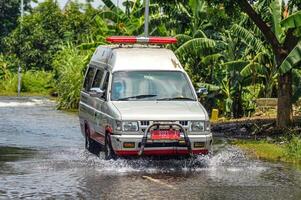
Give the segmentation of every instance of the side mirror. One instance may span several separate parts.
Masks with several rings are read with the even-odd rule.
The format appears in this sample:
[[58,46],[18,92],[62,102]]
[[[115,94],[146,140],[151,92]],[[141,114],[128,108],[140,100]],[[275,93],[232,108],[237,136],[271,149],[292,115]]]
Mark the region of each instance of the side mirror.
[[206,95],[208,94],[208,92],[207,88],[203,87],[201,87],[196,91],[197,95],[197,96]]
[[98,88],[94,87],[96,88],[92,88],[89,90],[89,94],[92,98],[93,97],[103,98],[105,92],[99,88]]

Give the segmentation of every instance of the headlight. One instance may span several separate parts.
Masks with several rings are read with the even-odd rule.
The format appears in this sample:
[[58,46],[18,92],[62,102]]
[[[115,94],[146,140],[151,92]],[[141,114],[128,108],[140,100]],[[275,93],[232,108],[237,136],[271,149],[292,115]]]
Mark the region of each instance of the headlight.
[[192,132],[203,132],[205,130],[205,126],[204,128],[205,124],[204,121],[193,121],[191,122],[191,126],[190,128]]
[[122,122],[122,130],[126,132],[137,132],[138,130],[138,122],[133,121],[130,121],[126,122]]

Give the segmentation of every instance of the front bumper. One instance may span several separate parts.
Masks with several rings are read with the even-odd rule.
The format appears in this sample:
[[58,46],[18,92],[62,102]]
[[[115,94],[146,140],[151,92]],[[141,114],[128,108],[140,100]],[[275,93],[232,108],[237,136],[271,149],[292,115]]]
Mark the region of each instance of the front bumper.
[[[167,155],[186,155],[193,154],[197,155],[202,154],[207,154],[211,151],[212,145],[212,133],[208,132],[204,132],[204,133],[196,135],[197,134],[192,134],[188,135],[190,142],[191,150],[188,149],[184,138],[184,134],[181,132],[181,140],[152,140],[148,139],[144,146],[143,155],[152,155],[156,156]],[[138,156],[141,149],[142,140],[144,136],[140,134],[134,135],[122,135],[111,135],[111,141],[113,149],[118,156]],[[134,146],[130,148],[125,148],[124,145],[126,143],[134,143]]]

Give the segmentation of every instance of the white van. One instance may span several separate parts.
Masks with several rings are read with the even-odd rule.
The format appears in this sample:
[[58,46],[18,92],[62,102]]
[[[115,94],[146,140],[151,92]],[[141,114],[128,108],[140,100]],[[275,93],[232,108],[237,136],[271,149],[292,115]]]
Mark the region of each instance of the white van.
[[198,96],[188,76],[173,52],[160,46],[155,46],[151,44],[165,44],[177,42],[175,38],[155,38],[119,37],[115,36],[106,39],[112,43],[118,43],[111,45],[98,47],[93,55],[86,72],[79,108],[79,115],[82,134],[85,138],[85,145],[88,150],[97,154],[104,149],[106,160],[120,156],[133,156],[150,155],[154,156],[169,155],[184,155],[207,154],[211,151],[212,143],[212,135],[208,115],[202,104],[198,102]]

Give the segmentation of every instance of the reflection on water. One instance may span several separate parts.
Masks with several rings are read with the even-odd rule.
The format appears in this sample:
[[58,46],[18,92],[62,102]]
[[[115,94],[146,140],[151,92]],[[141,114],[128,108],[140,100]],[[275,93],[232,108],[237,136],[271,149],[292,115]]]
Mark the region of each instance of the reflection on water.
[[[172,160],[156,160],[148,158],[127,160],[123,159],[105,161],[102,154],[99,158],[83,150],[83,139],[80,133],[77,116],[54,110],[53,102],[43,99],[32,99],[14,100],[16,106],[6,106],[12,99],[0,97],[0,199],[45,199],[49,198],[56,199],[129,199],[133,198],[140,199],[254,199],[301,199],[301,172],[294,167],[248,159],[240,150],[227,145],[217,146],[214,156],[200,156],[195,159]],[[28,101],[34,106],[28,106]]]

